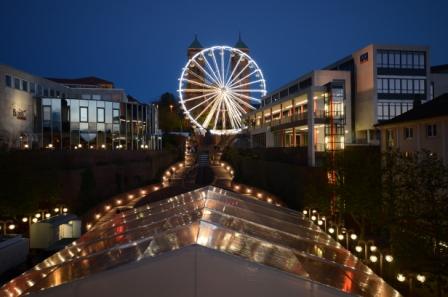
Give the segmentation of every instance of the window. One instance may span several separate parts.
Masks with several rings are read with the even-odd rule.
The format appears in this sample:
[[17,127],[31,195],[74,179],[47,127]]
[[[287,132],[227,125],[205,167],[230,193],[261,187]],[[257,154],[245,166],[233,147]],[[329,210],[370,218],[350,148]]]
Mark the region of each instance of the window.
[[43,94],[43,89],[41,85],[37,85],[37,94],[38,96],[42,96]]
[[404,127],[404,138],[407,139],[412,139],[413,137],[413,128],[406,127],[405,129]]
[[50,97],[54,97],[55,95],[55,91],[52,89],[50,89]]
[[88,122],[88,107],[80,107],[80,122]]
[[5,77],[5,82],[7,87],[11,87],[12,85],[12,80],[11,76],[7,75]]
[[28,82],[24,80],[22,80],[22,90],[26,92],[28,91]]
[[429,137],[433,137],[437,136],[437,126],[434,124],[430,125],[427,125],[426,128],[427,136]]
[[425,52],[415,51],[416,52],[408,51],[384,50],[377,50],[377,67],[386,68],[391,68],[414,69],[425,69]]
[[44,93],[43,91],[44,97],[48,97],[48,89],[46,88],[44,88]]
[[36,90],[35,85],[35,83],[31,82],[30,83],[30,93],[35,94]]
[[120,122],[119,109],[113,109],[113,121],[114,123],[118,123]]
[[105,121],[105,109],[103,108],[97,108],[97,122],[102,123],[106,122]]
[[21,88],[21,86],[20,79],[16,78],[14,78],[14,88],[18,90],[22,89]]
[[51,121],[51,106],[44,106],[42,107],[43,111],[43,121]]

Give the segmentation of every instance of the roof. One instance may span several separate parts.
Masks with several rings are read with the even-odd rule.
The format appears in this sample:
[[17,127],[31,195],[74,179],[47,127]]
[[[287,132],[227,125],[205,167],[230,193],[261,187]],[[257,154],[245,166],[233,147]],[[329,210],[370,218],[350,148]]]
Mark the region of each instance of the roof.
[[448,74],[448,64],[443,64],[441,65],[432,66],[431,68],[431,73],[443,73]]
[[110,81],[108,81],[104,79],[93,76],[87,76],[89,77],[73,78],[45,78],[47,79],[61,84],[70,85],[87,85],[98,86],[106,84],[109,84],[114,85],[114,83]]
[[141,102],[136,98],[130,95],[127,95],[128,102],[133,102],[141,104]]
[[[211,186],[207,186],[160,201],[151,203],[117,214],[109,220],[96,225],[78,240],[3,286],[0,290],[0,295],[17,296],[37,292],[44,294],[47,289],[74,282],[89,279],[98,280],[100,274],[105,275],[113,270],[118,272],[130,265],[145,265],[149,259],[159,259],[159,263],[174,253],[181,252],[196,246],[220,255],[232,256],[239,263],[256,266],[261,270],[275,270],[286,279],[293,278],[298,281],[316,284],[321,287],[326,287],[334,293],[324,296],[341,296],[345,293],[364,296],[396,297],[401,295],[386,283],[356,257],[301,213],[219,188]],[[66,290],[77,290],[75,286],[65,286]],[[213,264],[206,267],[212,271],[215,269]],[[164,280],[170,284],[176,280]],[[187,275],[197,274],[193,272]]]
[[191,49],[202,49],[203,47],[201,43],[200,43],[198,39],[197,34],[195,34],[195,38],[194,39],[188,48]]
[[418,120],[431,118],[443,116],[448,116],[448,93],[446,93],[429,101],[423,104],[419,105],[408,111],[404,113],[389,120],[380,123],[375,126],[381,126]]
[[237,48],[244,49],[248,49],[248,46],[242,41],[241,34],[239,34],[238,40],[234,47]]

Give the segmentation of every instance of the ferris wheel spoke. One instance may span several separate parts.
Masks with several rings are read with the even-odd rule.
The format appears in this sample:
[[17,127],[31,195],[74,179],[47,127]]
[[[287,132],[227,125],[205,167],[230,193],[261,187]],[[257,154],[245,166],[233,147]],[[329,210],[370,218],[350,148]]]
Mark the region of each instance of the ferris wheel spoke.
[[217,61],[216,57],[213,50],[210,52],[212,53],[212,57],[213,61],[217,74],[217,75],[220,80],[221,85],[224,85],[224,82],[221,76],[221,75]]
[[218,107],[216,111],[214,123],[213,130],[215,130],[216,129],[219,118],[220,113],[221,111],[223,100],[220,100]]
[[216,99],[217,94],[215,95],[214,95],[207,99],[194,106],[187,111],[190,112],[201,106],[205,104],[211,100],[212,100],[212,104]]
[[199,99],[204,98],[211,95],[214,95],[212,94],[208,93],[210,94],[205,94],[198,96],[193,97],[186,99],[183,100],[183,102],[187,102]]
[[237,109],[241,115],[241,116],[246,113],[246,111],[243,107],[241,102],[239,102],[238,98],[237,98],[233,96],[232,95],[232,100]]
[[[209,79],[216,84],[219,84],[219,80],[216,79],[216,77],[214,77],[207,71],[195,60],[192,61],[197,65],[197,66],[205,75],[209,77]],[[206,58],[202,54],[204,61],[205,59],[206,64],[210,65],[209,64]],[[213,71],[212,73],[214,74]]]
[[253,110],[257,109],[246,101],[247,99],[248,98],[244,98],[244,99],[237,96],[237,94],[232,94],[232,97],[240,104],[244,105],[250,109]]
[[[230,83],[234,74],[237,70],[239,65],[243,58],[243,56],[241,55],[238,60],[236,64],[233,68],[231,73],[226,82],[226,86],[229,86]],[[230,55],[230,61],[231,59],[231,53]],[[231,61],[230,62],[231,64]]]
[[242,75],[247,68],[248,68],[251,63],[251,61],[247,61],[249,62],[245,65],[244,66],[238,74],[236,75],[229,81],[228,86],[232,86],[233,85],[235,80],[241,75]]
[[239,104],[235,102],[232,98],[232,96],[229,96],[228,105],[231,111],[232,111],[231,113],[233,116],[234,121],[238,123],[239,124],[241,124],[241,120],[242,114],[245,113],[244,109],[242,109],[243,113],[241,113],[239,109],[238,111]]
[[221,101],[222,100],[222,96],[218,96],[219,99],[214,101],[213,105],[210,110],[210,111],[207,115],[202,125],[205,128],[207,128],[213,116],[214,115],[218,105]]
[[215,97],[212,102],[209,103],[199,114],[195,116],[194,120],[196,121],[209,109],[216,100],[218,100],[218,96],[215,96]]
[[194,76],[200,81],[204,81],[204,77],[202,77],[197,74],[189,69],[187,69],[188,73],[193,75]]
[[251,100],[256,102],[259,103],[261,102],[261,100],[257,98],[243,94],[235,92],[235,93],[232,94],[239,97],[239,98]]
[[225,85],[225,75],[226,77],[224,70],[225,66],[224,68],[224,49],[221,49],[220,56],[221,54],[221,73],[223,85]]
[[203,83],[188,79],[184,78],[183,77],[182,81],[190,83],[195,85],[204,87],[208,89],[215,89],[215,87],[213,86],[208,85]]
[[253,71],[252,72],[236,81],[232,82],[229,86],[230,87],[234,87],[244,80],[249,78],[257,72],[258,72],[258,69],[257,69]]
[[234,118],[233,112],[234,112],[230,105],[230,104],[226,99],[225,104],[227,108],[228,112],[227,114],[229,118],[230,126],[233,128],[235,128],[237,125]]
[[261,82],[263,83],[265,82],[264,79],[261,79],[253,81],[246,83],[242,84],[238,84],[238,87],[248,86],[254,84]]
[[212,82],[217,85],[221,84],[220,83],[220,80],[218,76],[217,76],[215,71],[208,60],[204,53],[201,53],[202,57],[206,64],[206,66],[212,74],[213,76]]
[[183,89],[179,90],[179,92],[190,93],[214,93],[217,91],[214,89],[196,89],[186,88],[188,89]]
[[264,93],[265,91],[261,89],[232,89],[232,92],[239,93],[252,93],[250,92],[259,93]]
[[229,78],[230,70],[230,69],[232,57],[232,53],[231,53],[227,56],[229,56],[227,63],[226,71],[225,73],[224,80],[226,86]]

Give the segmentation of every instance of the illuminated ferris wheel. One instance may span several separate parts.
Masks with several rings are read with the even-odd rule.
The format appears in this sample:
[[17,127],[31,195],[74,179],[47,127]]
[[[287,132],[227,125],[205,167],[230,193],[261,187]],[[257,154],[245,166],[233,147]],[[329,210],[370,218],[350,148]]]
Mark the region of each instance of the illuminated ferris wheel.
[[194,55],[186,64],[179,79],[179,90],[180,102],[184,112],[191,122],[203,132],[208,130],[213,134],[222,135],[239,133],[245,126],[242,116],[249,111],[254,110],[266,93],[266,84],[262,72],[255,61],[247,54],[238,49],[226,46],[215,46],[202,50]]

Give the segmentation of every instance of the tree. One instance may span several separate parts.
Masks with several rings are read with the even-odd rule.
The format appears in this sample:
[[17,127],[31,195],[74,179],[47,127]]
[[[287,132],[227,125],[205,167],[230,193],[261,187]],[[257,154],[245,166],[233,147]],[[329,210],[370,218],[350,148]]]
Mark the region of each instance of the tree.
[[177,98],[172,94],[167,92],[167,93],[162,94],[158,102],[157,103],[159,111],[159,125],[163,132],[186,132],[190,130],[189,122],[184,118],[183,111]]
[[432,276],[437,288],[437,295],[442,296],[447,289],[446,282],[448,275],[448,220],[447,216],[448,210],[448,168],[432,154],[427,151],[424,151],[408,156],[395,152],[389,152],[385,155],[383,163],[383,209],[385,216],[389,218],[387,224],[389,228],[392,247],[402,268],[417,273],[424,273]]

